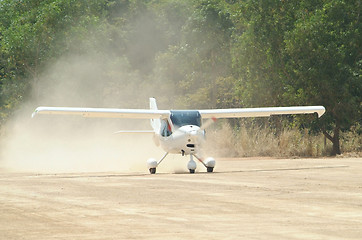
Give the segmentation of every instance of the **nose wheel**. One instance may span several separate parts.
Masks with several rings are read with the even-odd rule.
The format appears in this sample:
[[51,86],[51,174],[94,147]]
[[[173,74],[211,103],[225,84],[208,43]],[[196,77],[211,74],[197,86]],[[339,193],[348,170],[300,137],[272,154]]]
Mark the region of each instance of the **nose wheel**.
[[197,166],[195,161],[193,160],[193,156],[194,155],[190,154],[190,159],[188,163],[187,167],[189,170],[191,174],[195,173],[195,170]]

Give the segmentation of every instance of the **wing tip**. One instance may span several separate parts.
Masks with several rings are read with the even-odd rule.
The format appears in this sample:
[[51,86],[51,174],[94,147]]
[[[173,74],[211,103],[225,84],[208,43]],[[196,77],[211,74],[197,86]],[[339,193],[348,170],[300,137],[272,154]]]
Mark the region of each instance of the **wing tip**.
[[320,110],[317,111],[318,117],[319,119],[323,114],[324,116],[325,111],[326,111],[324,106],[320,106]]
[[31,116],[31,118],[33,118],[37,115],[39,111],[39,107],[35,109]]

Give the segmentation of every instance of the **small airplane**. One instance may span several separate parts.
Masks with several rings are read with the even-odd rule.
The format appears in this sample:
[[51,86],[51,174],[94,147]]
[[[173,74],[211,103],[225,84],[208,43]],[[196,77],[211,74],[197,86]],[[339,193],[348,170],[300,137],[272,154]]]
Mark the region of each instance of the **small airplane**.
[[[204,160],[197,155],[205,140],[205,129],[219,118],[265,117],[273,115],[296,114],[308,114],[317,113],[320,118],[325,112],[324,106],[307,106],[285,107],[244,108],[220,109],[196,110],[158,110],[155,98],[150,98],[150,109],[125,109],[103,108],[85,108],[63,107],[38,107],[31,116],[33,117],[38,114],[51,114],[78,115],[83,117],[110,118],[150,119],[151,125],[154,131],[146,131],[154,133],[153,138],[156,145],[162,147],[165,152],[164,156],[159,160],[152,158],[147,160],[148,169],[151,174],[156,174],[156,169],[169,153],[189,155],[190,159],[187,165],[190,173],[194,173],[197,165],[193,158],[194,157],[204,165],[208,172],[213,172],[215,165],[215,159],[210,157]],[[202,119],[208,119],[203,124]],[[143,131],[137,131],[138,133]]]

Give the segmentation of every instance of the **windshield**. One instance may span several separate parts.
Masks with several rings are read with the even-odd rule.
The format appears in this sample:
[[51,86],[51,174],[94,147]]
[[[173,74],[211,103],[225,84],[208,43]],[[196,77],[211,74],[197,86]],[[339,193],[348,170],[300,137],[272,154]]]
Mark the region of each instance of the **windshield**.
[[172,110],[171,112],[171,116],[170,117],[172,122],[175,126],[180,127],[187,125],[195,125],[201,127],[201,116],[199,112],[195,110],[191,111],[184,111],[180,110],[176,111]]

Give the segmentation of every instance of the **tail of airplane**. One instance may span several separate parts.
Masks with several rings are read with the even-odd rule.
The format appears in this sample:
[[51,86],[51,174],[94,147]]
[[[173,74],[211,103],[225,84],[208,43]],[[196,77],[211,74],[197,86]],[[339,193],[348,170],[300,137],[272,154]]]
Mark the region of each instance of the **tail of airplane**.
[[[151,124],[151,125],[155,133],[158,134],[160,133],[161,122],[160,119],[152,119],[150,120]],[[153,110],[158,110],[156,100],[155,98],[150,98],[150,109]]]

